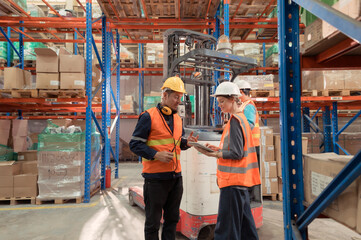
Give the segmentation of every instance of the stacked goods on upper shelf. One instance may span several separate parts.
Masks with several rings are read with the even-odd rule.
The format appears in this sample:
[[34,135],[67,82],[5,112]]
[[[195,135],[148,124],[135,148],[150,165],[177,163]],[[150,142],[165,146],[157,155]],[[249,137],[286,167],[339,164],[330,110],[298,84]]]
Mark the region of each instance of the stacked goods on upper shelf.
[[[25,42],[23,48],[24,46],[24,59],[25,61],[30,60],[36,60],[35,48],[48,48],[43,43],[35,42]],[[13,58],[16,62],[16,64],[19,60],[19,56],[15,53],[13,53]],[[17,50],[18,52],[19,50],[19,42],[14,42],[14,45]]]
[[233,54],[236,55],[248,57],[253,58],[257,60],[257,64],[259,65],[261,60],[260,53],[261,53],[261,49],[260,44],[256,43],[236,43],[234,44],[233,45]]
[[[163,44],[153,43],[147,43],[145,53],[146,51],[146,57],[145,61],[147,65],[162,64],[163,64]],[[181,51],[185,48],[180,47],[180,51]]]
[[59,89],[60,84],[59,77],[59,57],[56,51],[50,48],[36,48],[35,53],[37,54],[36,63],[36,89]]
[[322,71],[302,71],[302,90],[317,90],[321,91],[326,90],[360,90],[361,88],[360,84],[361,70],[326,70]]
[[[305,39],[304,48],[307,52],[307,49],[311,48],[320,42],[324,39],[330,37],[337,31],[337,29],[325,21],[320,20],[322,19],[317,19],[305,28]],[[358,0],[341,0],[337,2],[331,0],[327,2],[333,8],[349,16],[354,19],[358,19],[361,15],[361,2]]]
[[266,56],[266,67],[277,67],[279,63],[279,53],[278,44],[275,44],[267,50],[266,53],[265,58]]
[[251,90],[273,90],[274,88],[274,75],[270,74],[268,75],[240,75],[236,77],[235,82],[239,80],[244,80],[250,83],[251,85]]
[[37,55],[37,62],[36,66],[37,76],[36,85],[37,89],[85,89],[85,62],[84,58],[80,55],[72,55],[62,47],[58,52],[57,48],[55,51],[50,48],[36,48],[35,51]]
[[[0,60],[2,60],[3,64],[6,60],[7,61],[8,45],[10,44],[7,42],[0,42]],[[12,61],[13,57],[13,52],[11,48],[10,50],[10,61]],[[5,64],[4,65],[5,67]]]
[[60,89],[85,89],[85,59],[80,55],[73,55],[65,51],[63,51],[60,55],[59,61],[60,83]]

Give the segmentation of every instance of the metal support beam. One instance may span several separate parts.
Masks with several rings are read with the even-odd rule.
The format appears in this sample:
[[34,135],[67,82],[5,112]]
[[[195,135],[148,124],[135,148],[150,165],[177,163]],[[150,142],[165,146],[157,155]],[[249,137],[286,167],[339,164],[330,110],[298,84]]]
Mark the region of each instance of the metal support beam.
[[345,167],[331,182],[323,191],[317,198],[298,219],[297,222],[298,228],[303,231],[325,208],[331,204],[331,202],[335,200],[339,195],[341,193],[353,182],[361,175],[361,150],[353,157]]
[[318,17],[327,22],[339,30],[346,35],[356,40],[361,44],[361,23],[354,19],[324,3],[318,0],[292,0],[296,3]]
[[332,145],[331,130],[332,126],[331,125],[330,112],[330,108],[329,106],[325,106],[322,118],[323,116],[323,123],[324,141],[324,151],[327,152],[332,152]]
[[[11,67],[11,59],[12,61],[11,56],[11,47],[10,43],[7,43],[7,67]],[[7,36],[10,40],[11,36],[11,27],[8,27],[7,29],[8,31]]]
[[338,118],[337,113],[338,115],[337,108],[337,102],[333,102],[332,115],[332,130],[333,136],[332,134],[333,140],[333,149],[336,154],[339,154],[338,142],[339,138],[337,134],[338,130]]
[[[90,192],[91,170],[91,154],[92,146],[91,148],[92,136],[91,137],[92,129],[92,71],[92,44],[86,44],[85,54],[86,64],[86,94],[87,98],[86,115],[86,129],[85,134],[86,132],[85,144],[86,142],[85,149],[85,177],[84,198],[84,202],[88,203],[90,200]],[[92,15],[92,9],[91,0],[87,0],[86,5],[86,38],[88,43],[90,43],[92,39],[92,21],[91,23]]]
[[[284,197],[283,204],[284,228],[285,240],[293,239],[296,234],[292,227],[292,221],[294,221],[301,215],[304,210],[303,201],[304,197],[303,186],[302,155],[301,108],[301,90],[300,82],[301,75],[300,71],[299,24],[299,8],[296,4],[291,3],[287,0],[278,0],[278,26],[280,57],[280,68],[279,72],[280,90],[281,152],[282,163],[283,195]],[[306,231],[300,231],[301,238],[306,240]]]
[[[116,30],[116,60],[117,64],[116,69],[116,98],[117,102],[116,103],[118,106],[116,114],[118,116],[120,115],[119,108],[120,110],[120,44],[119,39],[120,41],[120,36],[118,30]],[[115,151],[115,156],[116,154],[115,163],[115,168],[116,166],[115,174],[115,178],[119,178],[119,144],[120,122],[119,118],[118,118],[116,124],[116,137],[115,142],[116,140]]]
[[[20,55],[19,56],[20,68],[23,69],[24,69],[24,45],[23,38],[24,38],[22,33],[19,33],[19,51]],[[20,31],[24,32],[24,27],[19,27]],[[20,23],[23,23],[23,21],[20,21]]]
[[303,110],[303,132],[308,133],[310,132],[310,124],[308,120],[308,119],[305,118],[305,116],[306,114],[309,118],[310,112],[308,107],[304,107]]

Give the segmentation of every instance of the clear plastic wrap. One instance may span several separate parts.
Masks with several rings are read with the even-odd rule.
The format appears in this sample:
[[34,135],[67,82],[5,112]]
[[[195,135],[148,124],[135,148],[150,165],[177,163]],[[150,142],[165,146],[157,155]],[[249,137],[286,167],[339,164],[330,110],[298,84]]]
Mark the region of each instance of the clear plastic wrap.
[[274,85],[273,81],[274,79],[274,75],[270,74],[268,75],[240,75],[236,77],[235,82],[240,80],[244,80],[250,83],[251,85],[251,90],[272,90],[274,89]]
[[[49,121],[48,127],[38,136],[38,169],[39,175],[38,179],[39,193],[38,199],[49,199],[64,198],[62,199],[81,197],[84,195],[85,158],[85,132],[82,132],[80,127],[76,126],[60,127]],[[99,186],[100,172],[100,134],[93,129],[92,133],[91,160],[91,174],[90,187],[91,191]]]
[[11,161],[15,160],[14,157],[14,151],[10,148],[8,146],[2,145],[0,143],[0,161]]

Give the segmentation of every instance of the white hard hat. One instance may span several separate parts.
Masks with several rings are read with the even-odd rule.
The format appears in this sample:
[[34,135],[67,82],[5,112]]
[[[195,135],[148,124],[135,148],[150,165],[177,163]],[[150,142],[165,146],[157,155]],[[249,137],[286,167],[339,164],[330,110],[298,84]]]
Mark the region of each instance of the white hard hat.
[[250,83],[244,80],[236,80],[235,82],[237,85],[239,89],[251,89],[251,87]]
[[222,82],[217,88],[215,94],[211,95],[212,97],[223,96],[227,95],[228,96],[241,96],[238,86],[234,83],[232,82],[228,82]]

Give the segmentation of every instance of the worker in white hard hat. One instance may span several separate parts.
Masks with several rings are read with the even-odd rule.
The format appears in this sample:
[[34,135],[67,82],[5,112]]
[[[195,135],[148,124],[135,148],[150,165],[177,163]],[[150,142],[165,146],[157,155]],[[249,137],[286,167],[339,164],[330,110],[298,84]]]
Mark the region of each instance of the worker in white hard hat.
[[[240,109],[243,112],[247,119],[251,127],[253,140],[256,148],[257,153],[257,157],[259,166],[260,166],[260,135],[259,120],[259,116],[256,105],[250,97],[251,85],[250,83],[244,80],[238,80],[236,79],[235,83],[236,83],[238,87],[241,94],[240,101],[241,99],[242,104]],[[256,187],[250,188],[250,193],[251,201],[257,201],[256,198],[257,195],[260,195],[260,190],[261,192],[260,186],[254,186]]]
[[219,147],[208,144],[205,145],[212,150],[210,152],[198,147],[195,147],[198,151],[208,156],[217,158],[217,183],[220,189],[220,196],[217,220],[215,231],[214,240],[220,240],[228,239],[237,240],[257,240],[258,238],[255,224],[251,210],[249,194],[249,188],[261,184],[260,176],[258,166],[256,152],[254,145],[250,126],[246,118],[240,109],[241,103],[239,98],[240,94],[238,86],[234,83],[230,82],[222,82],[217,88],[214,96],[216,97],[222,112],[231,114],[230,119],[225,126]]
[[174,240],[176,233],[176,226],[179,220],[179,209],[183,192],[182,176],[181,171],[180,156],[181,150],[185,150],[192,146],[187,143],[191,141],[197,142],[198,137],[194,137],[192,132],[187,139],[183,138],[184,132],[182,120],[177,113],[177,108],[181,101],[183,94],[186,93],[183,81],[178,77],[170,77],[163,83],[161,102],[155,107],[148,109],[139,116],[138,122],[131,138],[129,145],[132,152],[142,157],[143,168],[142,175],[144,178],[143,197],[144,196],[146,218],[144,231],[146,240],[159,239],[159,229],[162,216],[162,211],[164,221],[162,231],[162,239],[167,239]]

